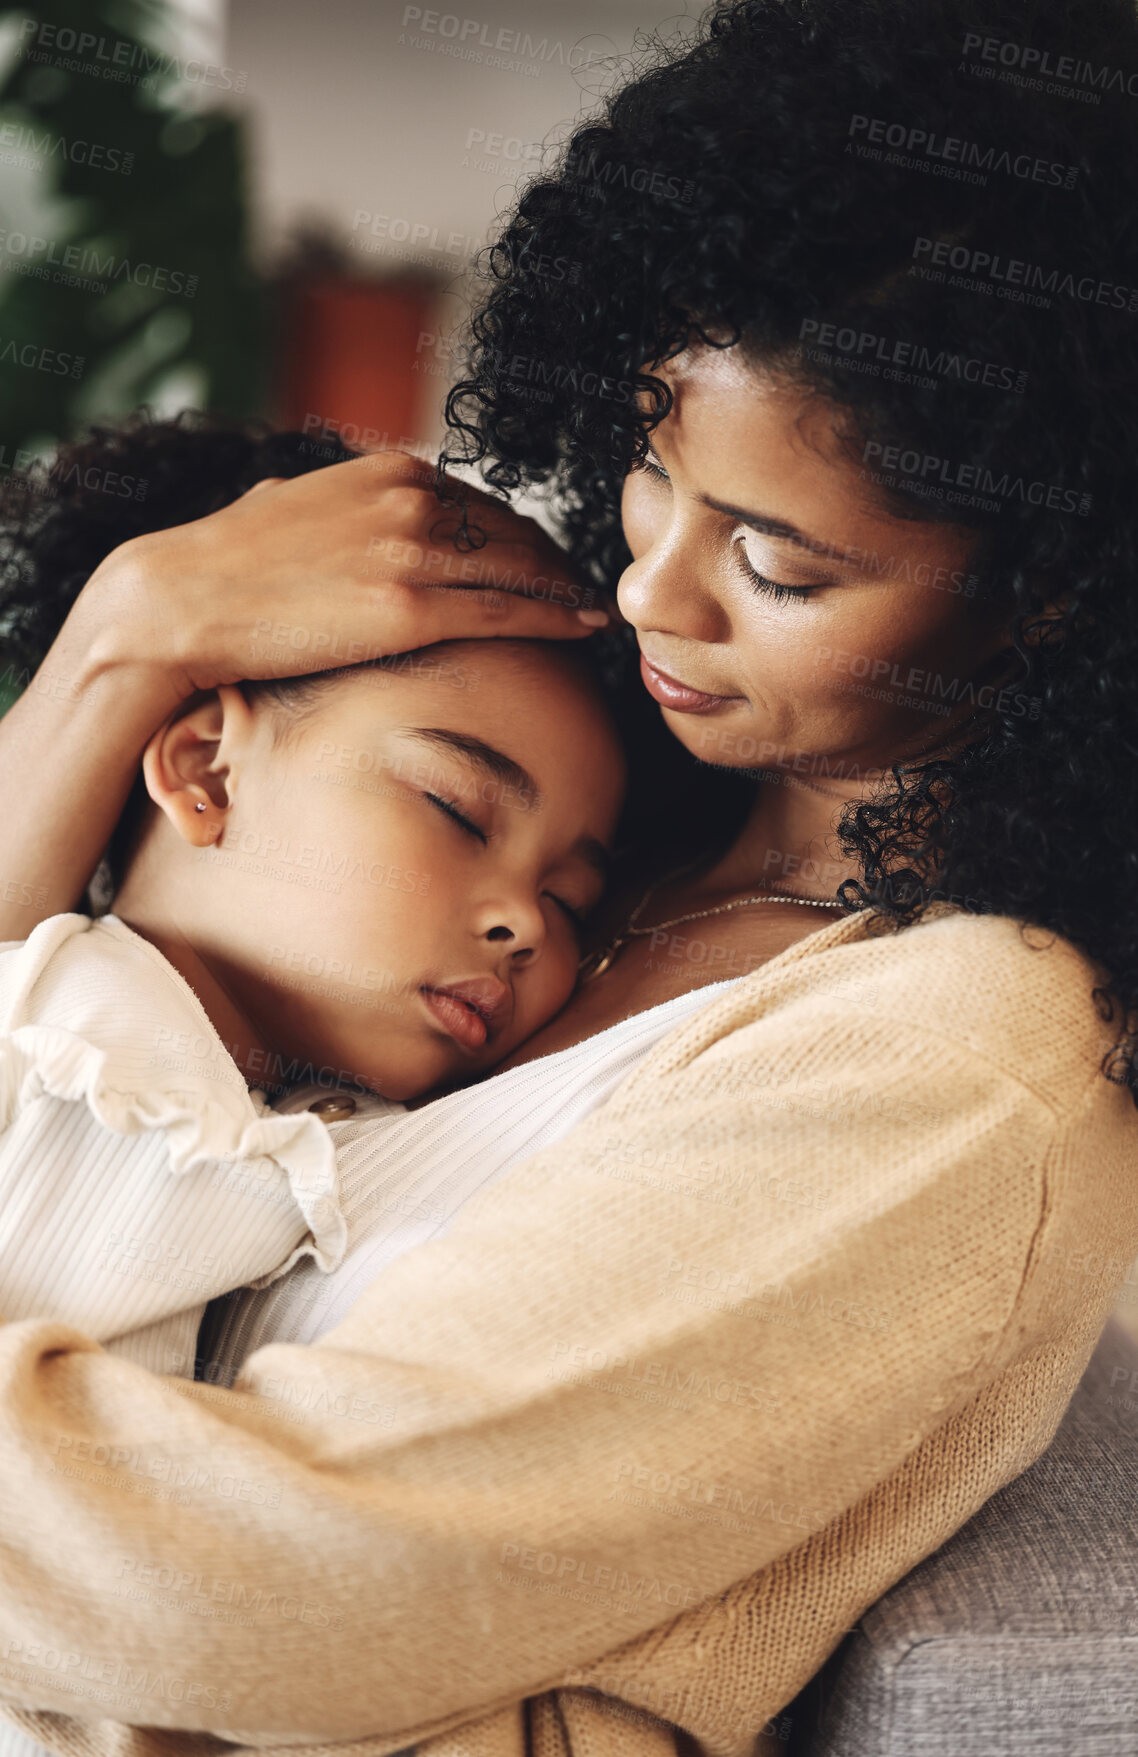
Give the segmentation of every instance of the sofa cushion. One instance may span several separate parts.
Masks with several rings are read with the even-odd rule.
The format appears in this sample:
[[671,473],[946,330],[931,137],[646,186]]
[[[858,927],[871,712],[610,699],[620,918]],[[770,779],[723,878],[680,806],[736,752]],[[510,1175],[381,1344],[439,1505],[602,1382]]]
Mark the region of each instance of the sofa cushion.
[[1115,1757],[1138,1751],[1138,1346],[1115,1319],[1107,1326],[1050,1447],[1028,1470],[996,1495],[936,1553],[917,1567],[873,1606],[786,1713],[796,1757],[1022,1757]]

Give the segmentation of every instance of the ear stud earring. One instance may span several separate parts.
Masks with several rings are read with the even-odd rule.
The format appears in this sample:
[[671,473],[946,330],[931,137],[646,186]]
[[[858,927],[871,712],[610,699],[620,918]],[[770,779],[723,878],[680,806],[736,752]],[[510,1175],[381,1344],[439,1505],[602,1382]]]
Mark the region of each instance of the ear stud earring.
[[200,801],[195,803],[195,811],[199,813],[204,813],[206,809],[206,804]]

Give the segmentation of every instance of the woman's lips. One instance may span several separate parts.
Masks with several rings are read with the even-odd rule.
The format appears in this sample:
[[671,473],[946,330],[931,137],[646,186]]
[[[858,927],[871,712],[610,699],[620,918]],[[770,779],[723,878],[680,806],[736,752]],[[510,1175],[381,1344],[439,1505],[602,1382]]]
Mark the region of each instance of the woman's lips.
[[677,712],[695,714],[708,714],[718,710],[726,704],[743,699],[736,696],[714,695],[690,687],[679,682],[653,665],[642,652],[640,656],[640,667],[642,679],[649,694],[662,705]]

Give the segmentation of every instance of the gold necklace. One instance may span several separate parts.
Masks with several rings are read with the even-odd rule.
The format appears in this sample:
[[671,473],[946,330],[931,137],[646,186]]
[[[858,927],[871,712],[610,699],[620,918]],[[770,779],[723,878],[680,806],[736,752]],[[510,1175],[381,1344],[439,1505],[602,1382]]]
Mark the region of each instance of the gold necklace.
[[683,868],[668,878],[659,880],[650,885],[630,915],[625,926],[606,947],[585,957],[579,964],[579,979],[583,982],[591,981],[607,971],[626,942],[631,938],[656,933],[686,922],[705,918],[755,904],[774,901],[828,909],[844,909],[840,902],[807,898],[793,893],[773,891],[762,895],[743,898],[708,909],[687,913],[650,927],[639,927],[634,924],[650,897],[660,886],[673,880],[691,868]]

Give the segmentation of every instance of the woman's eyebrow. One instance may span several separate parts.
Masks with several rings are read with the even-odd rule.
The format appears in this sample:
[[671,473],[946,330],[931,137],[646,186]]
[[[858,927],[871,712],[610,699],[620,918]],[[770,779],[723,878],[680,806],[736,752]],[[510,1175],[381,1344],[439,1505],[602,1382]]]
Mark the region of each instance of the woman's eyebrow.
[[474,736],[443,728],[403,727],[402,731],[405,735],[425,742],[450,754],[462,757],[488,778],[501,782],[528,796],[532,806],[536,807],[541,801],[541,791],[531,774],[521,765],[497,748]]
[[864,560],[864,549],[849,550],[808,535],[792,524],[757,512],[746,510],[701,494],[696,497],[709,507],[743,523],[758,533],[787,540],[825,559],[848,565],[860,565]]
[[[848,550],[820,539],[811,537],[789,522],[722,502],[703,493],[696,497],[703,504],[746,525],[760,534],[788,540],[816,555],[847,565],[860,565],[864,560],[864,549]],[[650,441],[647,454],[660,470],[665,469]]]

